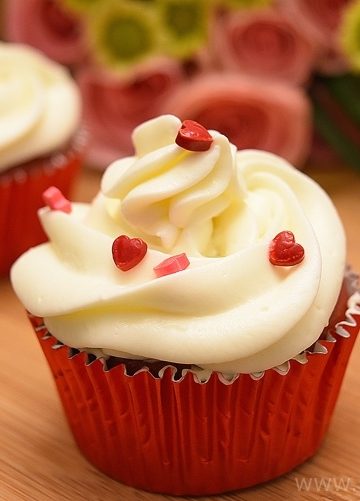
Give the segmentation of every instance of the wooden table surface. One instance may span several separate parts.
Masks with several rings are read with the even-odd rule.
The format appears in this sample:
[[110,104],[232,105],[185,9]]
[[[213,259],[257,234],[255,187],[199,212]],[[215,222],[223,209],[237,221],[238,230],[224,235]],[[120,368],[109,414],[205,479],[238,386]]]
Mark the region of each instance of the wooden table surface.
[[[172,497],[150,494],[121,485],[95,470],[82,456],[76,447],[66,424],[49,370],[20,305],[13,293],[7,280],[1,280],[0,285],[0,329],[2,342],[0,352],[0,501],[83,500],[148,500],[177,499]],[[265,485],[231,494],[204,499],[273,501],[278,500],[354,500],[360,498],[360,341],[354,350],[328,435],[319,452],[314,458],[287,475]],[[328,191],[339,211],[344,223],[348,238],[348,260],[356,270],[360,270],[360,172],[344,168],[322,170],[308,169],[309,173]],[[75,200],[88,201],[98,190],[99,174],[85,170],[73,194]]]

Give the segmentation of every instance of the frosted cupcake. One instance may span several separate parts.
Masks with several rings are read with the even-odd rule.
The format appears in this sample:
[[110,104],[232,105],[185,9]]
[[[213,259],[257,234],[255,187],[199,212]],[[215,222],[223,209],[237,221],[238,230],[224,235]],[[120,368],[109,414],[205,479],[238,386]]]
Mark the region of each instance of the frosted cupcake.
[[104,174],[100,193],[91,204],[72,204],[62,199],[64,210],[57,210],[50,192],[47,206],[38,213],[50,242],[28,251],[14,265],[11,275],[14,288],[28,311],[53,373],[71,427],[81,451],[100,469],[120,481],[148,490],[176,494],[212,494],[249,486],[283,474],[313,455],[326,432],[351,349],[358,331],[359,297],[354,277],[345,272],[345,236],[333,203],[316,183],[275,155],[257,151],[237,151],[224,136],[191,121],[181,122],[174,116],[163,116],[140,125],[132,134],[136,155],[113,163]]
[[79,129],[81,109],[79,91],[66,70],[29,47],[4,43],[0,43],[0,241],[5,243],[0,246],[0,275],[7,272],[15,258],[31,246],[45,240],[45,236],[38,222],[35,211],[43,205],[42,192],[51,185],[58,185],[66,194],[82,160],[84,145],[84,135]]

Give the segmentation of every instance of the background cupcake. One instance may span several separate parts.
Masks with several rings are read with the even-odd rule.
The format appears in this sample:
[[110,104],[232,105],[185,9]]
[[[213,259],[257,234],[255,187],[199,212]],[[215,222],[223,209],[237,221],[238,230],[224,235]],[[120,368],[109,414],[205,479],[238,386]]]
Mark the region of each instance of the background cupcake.
[[84,148],[84,133],[79,131],[79,127],[81,111],[79,94],[76,86],[66,70],[34,50],[26,46],[0,43],[1,90],[0,97],[0,233],[0,241],[5,243],[0,248],[0,274],[6,273],[14,260],[26,249],[38,243],[45,238],[38,222],[36,212],[42,205],[42,191],[51,185],[57,185],[66,195],[71,187],[71,183],[81,164]]
[[[263,152],[244,151],[237,154],[225,137],[191,122],[182,124],[176,117],[165,116],[137,127],[133,137],[136,155],[112,164],[103,176],[102,191],[90,206],[73,204],[66,213],[45,208],[39,213],[51,243],[22,255],[12,270],[12,282],[31,318],[54,375],[75,440],[88,459],[107,474],[127,484],[149,490],[177,494],[214,494],[259,483],[287,472],[315,453],[327,429],[348,359],[359,328],[359,291],[354,277],[345,272],[345,242],[342,226],[333,205],[319,186],[278,157]],[[48,277],[57,282],[56,290]]]

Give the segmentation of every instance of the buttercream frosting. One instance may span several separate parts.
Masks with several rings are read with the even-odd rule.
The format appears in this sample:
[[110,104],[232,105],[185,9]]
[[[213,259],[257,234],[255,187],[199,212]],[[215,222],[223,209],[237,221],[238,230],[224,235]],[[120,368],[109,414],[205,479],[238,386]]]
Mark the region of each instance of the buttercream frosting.
[[23,45],[0,43],[0,172],[18,164],[49,153],[60,147],[68,141],[78,126],[81,113],[79,92],[75,84],[66,70],[31,48]]
[[[70,214],[44,208],[38,213],[50,242],[27,251],[13,266],[11,277],[16,292],[27,309],[35,315],[43,317],[50,332],[66,345],[107,355],[163,360],[194,365],[203,369],[220,371],[229,374],[258,372],[281,364],[300,353],[314,343],[328,322],[340,291],[345,265],[345,240],[343,228],[333,204],[319,185],[276,155],[254,150],[237,151],[221,133],[210,131],[214,142],[206,152],[187,151],[177,145],[174,140],[182,123],[175,117],[166,115],[142,124],[133,133],[135,156],[118,160],[109,166],[103,177],[100,192],[91,204],[74,204]],[[112,242],[121,234],[144,239],[149,247],[144,259],[131,270],[122,273],[112,261]],[[292,231],[305,250],[304,260],[295,266],[277,267],[269,262],[269,245],[277,233]],[[183,271],[156,279],[153,268],[166,258],[185,251],[191,264]]]

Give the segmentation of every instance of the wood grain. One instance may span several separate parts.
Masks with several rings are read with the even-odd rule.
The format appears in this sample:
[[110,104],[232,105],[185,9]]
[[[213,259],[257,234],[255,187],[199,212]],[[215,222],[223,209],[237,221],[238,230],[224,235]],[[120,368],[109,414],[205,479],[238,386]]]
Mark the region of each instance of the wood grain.
[[[156,495],[131,489],[108,478],[93,468],[81,455],[74,444],[63,415],[50,374],[21,306],[15,297],[7,280],[1,280],[0,285],[0,326],[1,338],[0,363],[0,501],[83,500],[174,500],[179,498]],[[360,370],[360,342],[355,348],[327,438],[317,455],[313,459],[282,478],[258,487],[226,495],[203,499],[274,501],[287,499],[298,500],[349,500],[360,499]],[[360,270],[360,173],[341,167],[326,171],[312,169],[308,172],[326,189],[334,201],[341,215],[348,235],[349,259],[355,269]],[[96,193],[99,185],[99,174],[85,170],[76,188],[74,195],[74,200],[87,201]],[[298,484],[303,478],[309,483],[300,490]]]

